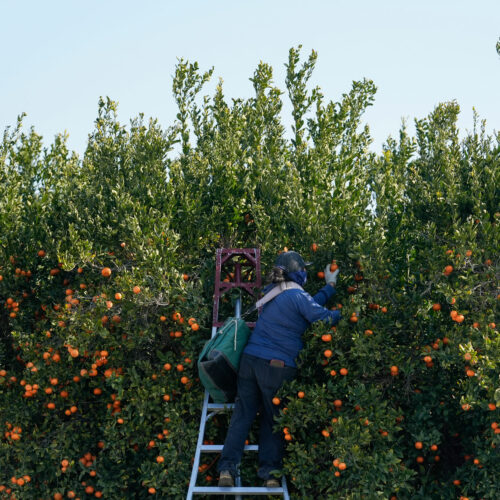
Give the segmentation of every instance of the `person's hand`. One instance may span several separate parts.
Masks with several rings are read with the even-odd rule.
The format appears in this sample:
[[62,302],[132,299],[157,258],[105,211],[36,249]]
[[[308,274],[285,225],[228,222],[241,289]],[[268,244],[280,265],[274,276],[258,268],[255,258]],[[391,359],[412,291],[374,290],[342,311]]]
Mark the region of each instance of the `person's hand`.
[[339,273],[339,268],[332,272],[330,269],[331,264],[327,264],[324,271],[325,276],[325,280],[327,284],[331,284],[332,286],[336,286],[337,277]]

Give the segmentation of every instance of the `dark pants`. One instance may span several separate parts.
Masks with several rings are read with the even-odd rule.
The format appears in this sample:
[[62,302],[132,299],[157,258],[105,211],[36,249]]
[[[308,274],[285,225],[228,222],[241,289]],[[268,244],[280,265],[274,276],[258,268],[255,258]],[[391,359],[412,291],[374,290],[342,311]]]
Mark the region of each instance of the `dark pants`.
[[269,361],[249,355],[243,354],[241,358],[237,384],[238,390],[233,413],[218,468],[219,472],[223,470],[229,470],[234,476],[241,459],[246,439],[256,414],[260,411],[259,464],[258,476],[264,480],[270,478],[270,471],[281,470],[284,451],[283,432],[273,433],[274,418],[279,412],[279,407],[272,403],[272,399],[285,380],[293,380],[297,372],[296,368],[286,366],[282,367],[271,366]]

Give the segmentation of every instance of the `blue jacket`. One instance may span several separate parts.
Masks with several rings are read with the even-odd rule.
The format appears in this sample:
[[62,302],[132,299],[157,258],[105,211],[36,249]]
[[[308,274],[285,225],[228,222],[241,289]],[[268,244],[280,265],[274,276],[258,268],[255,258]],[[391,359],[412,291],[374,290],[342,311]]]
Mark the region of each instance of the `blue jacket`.
[[336,292],[332,286],[326,285],[313,297],[308,293],[299,289],[288,289],[263,306],[263,310],[243,352],[266,360],[277,359],[282,360],[288,366],[296,367],[295,360],[303,346],[302,335],[311,323],[322,320],[333,325],[337,324],[341,317],[340,311],[330,311],[323,306]]

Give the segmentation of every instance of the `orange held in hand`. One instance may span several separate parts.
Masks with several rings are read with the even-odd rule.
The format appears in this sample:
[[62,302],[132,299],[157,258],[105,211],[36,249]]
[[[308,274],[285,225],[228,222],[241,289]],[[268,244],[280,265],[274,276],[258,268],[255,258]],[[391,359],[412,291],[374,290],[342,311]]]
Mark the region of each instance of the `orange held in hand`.
[[334,272],[338,269],[338,265],[336,264],[336,260],[333,260],[330,266],[330,271],[332,272]]

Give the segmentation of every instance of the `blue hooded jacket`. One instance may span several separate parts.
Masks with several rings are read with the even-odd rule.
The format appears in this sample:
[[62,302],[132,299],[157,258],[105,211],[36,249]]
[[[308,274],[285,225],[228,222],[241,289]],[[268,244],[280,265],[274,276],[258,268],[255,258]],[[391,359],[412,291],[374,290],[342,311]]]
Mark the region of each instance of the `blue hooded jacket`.
[[290,289],[283,292],[263,306],[263,310],[258,319],[255,327],[244,350],[245,353],[267,360],[275,359],[282,360],[287,366],[296,367],[295,360],[303,346],[302,335],[311,323],[318,321],[330,322],[331,325],[336,325],[342,316],[338,310],[332,311],[323,307],[336,292],[332,285],[326,285],[313,297],[308,293],[299,289]]

